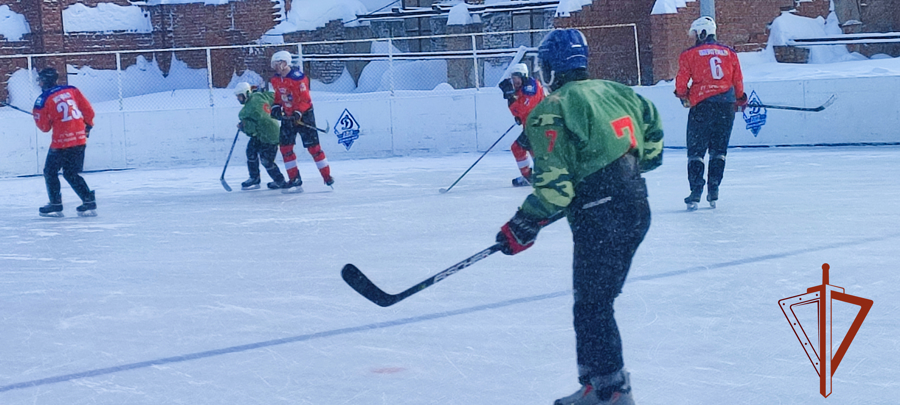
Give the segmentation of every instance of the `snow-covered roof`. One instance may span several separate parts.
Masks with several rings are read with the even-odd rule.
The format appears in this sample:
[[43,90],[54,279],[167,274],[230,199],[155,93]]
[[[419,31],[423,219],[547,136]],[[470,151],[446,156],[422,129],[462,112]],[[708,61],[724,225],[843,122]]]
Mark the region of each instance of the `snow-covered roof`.
[[23,35],[30,33],[30,27],[27,21],[23,15],[14,12],[6,5],[0,6],[0,33],[6,40],[13,41],[20,41]]

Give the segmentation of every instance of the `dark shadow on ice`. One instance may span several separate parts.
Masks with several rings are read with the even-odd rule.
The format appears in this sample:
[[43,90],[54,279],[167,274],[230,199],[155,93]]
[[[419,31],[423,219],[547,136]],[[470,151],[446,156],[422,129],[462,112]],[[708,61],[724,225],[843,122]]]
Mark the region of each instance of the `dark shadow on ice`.
[[[201,359],[222,355],[311,340],[398,326],[461,315],[571,295],[571,289],[545,294],[509,300],[450,311],[436,313],[321,332],[201,352],[140,362],[23,382],[0,387],[1,392],[40,386],[155,366]],[[626,283],[651,280],[725,268],[783,258],[838,248],[843,248],[900,237],[900,233],[860,239],[855,241],[838,242],[826,245],[723,262],[691,267],[684,269],[655,274],[629,277]]]

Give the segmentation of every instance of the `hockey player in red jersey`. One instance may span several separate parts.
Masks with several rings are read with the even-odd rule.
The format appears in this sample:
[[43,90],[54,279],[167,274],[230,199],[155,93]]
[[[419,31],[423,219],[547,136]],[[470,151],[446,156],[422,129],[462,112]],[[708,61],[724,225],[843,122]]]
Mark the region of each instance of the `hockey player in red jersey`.
[[315,118],[310,93],[310,79],[296,67],[291,66],[292,55],[286,51],[278,51],[271,57],[271,65],[276,74],[270,81],[275,94],[275,98],[271,113],[271,117],[281,121],[279,145],[289,179],[285,186],[284,192],[302,192],[302,182],[296,162],[296,156],[293,150],[297,134],[300,135],[302,143],[314,160],[326,185],[330,186],[334,183],[326,156],[319,143],[318,135],[315,126]]
[[59,170],[63,169],[63,176],[83,202],[76,210],[79,216],[95,216],[96,204],[94,191],[90,190],[85,180],[79,174],[83,169],[87,139],[92,128],[95,114],[91,105],[79,90],[72,86],[58,85],[58,72],[53,68],[45,68],[38,73],[42,93],[35,102],[32,114],[38,128],[44,132],[52,131],[52,139],[45,163],[43,173],[50,202],[38,210],[41,216],[61,217],[63,209],[60,183],[58,177]]
[[524,125],[531,110],[543,100],[545,92],[540,82],[529,76],[527,65],[520,63],[513,66],[510,78],[504,79],[499,85],[503,93],[504,98],[508,100],[508,106],[518,125],[523,125],[523,131],[511,146],[511,150],[515,158],[522,176],[512,180],[512,185],[518,187],[530,185],[532,173],[533,152],[524,131]]
[[[746,106],[747,98],[743,86],[743,78],[737,54],[733,49],[716,42],[716,23],[711,17],[703,16],[692,23],[689,34],[696,39],[696,45],[680,54],[675,94],[689,110],[687,129],[688,176],[691,193],[685,200],[688,210],[697,210],[705,182],[707,186],[707,199],[711,207],[715,209],[719,189],[723,176],[728,145],[735,117],[735,110]],[[703,159],[708,149],[709,155],[709,168],[706,183],[703,179],[704,166]]]

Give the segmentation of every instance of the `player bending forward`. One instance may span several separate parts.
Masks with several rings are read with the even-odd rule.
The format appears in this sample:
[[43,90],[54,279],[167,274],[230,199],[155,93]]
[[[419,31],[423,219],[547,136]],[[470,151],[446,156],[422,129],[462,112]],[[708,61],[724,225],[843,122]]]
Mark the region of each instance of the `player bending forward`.
[[259,165],[261,163],[273,181],[268,183],[267,187],[271,189],[281,189],[285,186],[284,178],[274,161],[276,156],[279,139],[279,126],[277,121],[270,117],[272,103],[274,99],[274,93],[262,91],[253,92],[251,86],[245,82],[240,82],[235,87],[235,95],[237,99],[243,106],[239,114],[238,128],[250,137],[246,150],[249,179],[241,184],[243,190],[257,189],[261,183]]
[[572,231],[574,244],[573,285],[578,378],[581,388],[573,394],[555,401],[555,405],[633,405],[629,375],[624,368],[621,341],[612,306],[623,286],[634,255],[649,228],[651,218],[646,185],[641,173],[662,164],[662,127],[656,107],[628,87],[614,82],[589,79],[587,71],[588,46],[582,32],[572,29],[550,31],[540,45],[538,52],[541,79],[552,92],[529,114],[525,132],[534,152],[534,192],[528,196],[513,218],[503,226],[497,236],[502,252],[511,256],[532,246],[540,229],[552,215],[560,211],[565,213]]
[[540,82],[529,76],[527,65],[520,63],[513,66],[511,77],[500,82],[499,86],[503,92],[503,96],[508,102],[508,106],[515,119],[516,124],[523,125],[523,131],[511,146],[511,150],[517,163],[522,176],[511,180],[514,187],[530,186],[532,172],[533,152],[525,134],[524,125],[530,112],[544,99],[545,95],[544,89]]
[[300,135],[302,143],[314,160],[326,185],[331,187],[334,183],[326,156],[319,143],[318,134],[315,128],[315,118],[310,93],[310,79],[296,67],[291,66],[292,60],[291,54],[286,51],[278,51],[271,57],[271,66],[276,74],[270,81],[275,94],[275,98],[270,117],[281,121],[280,136],[279,143],[285,166],[289,179],[283,192],[302,192],[302,182],[296,162],[296,156],[293,150],[297,134]]

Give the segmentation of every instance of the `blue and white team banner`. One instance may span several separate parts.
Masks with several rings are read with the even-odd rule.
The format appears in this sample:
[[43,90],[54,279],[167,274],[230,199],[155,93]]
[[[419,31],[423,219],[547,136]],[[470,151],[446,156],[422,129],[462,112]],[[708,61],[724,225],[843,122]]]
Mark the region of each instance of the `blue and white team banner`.
[[752,91],[748,101],[748,105],[743,114],[743,118],[746,124],[746,128],[756,137],[766,122],[767,111],[765,107],[759,107],[763,104],[755,91]]
[[360,131],[360,127],[358,122],[349,111],[349,110],[345,108],[333,129],[336,136],[337,135],[339,143],[345,146],[346,150],[350,150],[353,142],[359,138]]

